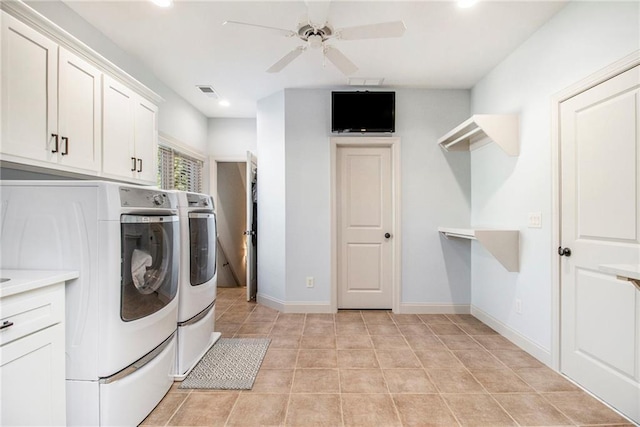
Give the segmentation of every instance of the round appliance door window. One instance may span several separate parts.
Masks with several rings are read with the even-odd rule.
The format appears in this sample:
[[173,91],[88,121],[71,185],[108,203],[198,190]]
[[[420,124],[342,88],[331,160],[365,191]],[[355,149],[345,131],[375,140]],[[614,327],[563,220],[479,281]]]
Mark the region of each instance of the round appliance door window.
[[208,282],[214,277],[216,270],[216,248],[217,244],[216,221],[215,213],[197,213],[191,212],[189,216],[190,256],[190,282],[192,286],[197,286]]
[[178,283],[178,244],[177,240],[178,232],[177,216],[156,216],[122,215],[121,220],[121,318],[125,321],[136,320],[159,311],[173,300],[177,293]]

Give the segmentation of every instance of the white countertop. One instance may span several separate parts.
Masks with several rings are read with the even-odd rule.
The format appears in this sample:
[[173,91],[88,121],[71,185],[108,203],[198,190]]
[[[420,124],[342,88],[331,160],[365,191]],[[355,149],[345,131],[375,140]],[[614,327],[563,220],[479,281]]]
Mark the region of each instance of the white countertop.
[[24,292],[77,278],[80,274],[76,271],[58,271],[36,270],[0,270],[0,278],[7,278],[11,280],[0,283],[0,298]]

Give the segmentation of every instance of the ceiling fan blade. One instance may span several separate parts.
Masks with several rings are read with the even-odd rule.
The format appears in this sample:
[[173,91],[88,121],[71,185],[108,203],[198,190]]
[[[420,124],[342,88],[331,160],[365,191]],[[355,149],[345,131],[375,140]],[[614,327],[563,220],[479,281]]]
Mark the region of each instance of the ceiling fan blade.
[[270,67],[267,71],[269,73],[276,73],[280,71],[284,68],[295,59],[299,56],[306,50],[306,46],[298,46],[287,54],[282,58]]
[[343,74],[348,75],[352,74],[358,71],[358,67],[349,60],[342,52],[335,48],[331,46],[326,46],[324,49],[324,53],[325,57],[339,69]]
[[273,33],[287,37],[291,37],[297,35],[297,33],[293,31],[289,30],[272,27],[261,25],[242,22],[236,21],[228,20],[224,21],[222,25],[228,25],[228,24],[244,26],[253,27],[269,31]]
[[348,40],[370,39],[377,38],[387,38],[400,37],[404,34],[406,27],[403,21],[394,21],[392,22],[386,22],[382,23],[358,26],[343,28],[336,31],[339,39]]
[[307,7],[307,20],[317,28],[322,28],[327,23],[331,2],[324,0],[304,0]]

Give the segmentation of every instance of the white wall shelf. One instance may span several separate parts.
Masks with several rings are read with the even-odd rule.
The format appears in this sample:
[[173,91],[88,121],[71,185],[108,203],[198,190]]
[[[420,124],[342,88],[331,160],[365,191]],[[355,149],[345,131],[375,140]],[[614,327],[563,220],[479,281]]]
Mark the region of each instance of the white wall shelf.
[[439,145],[447,151],[470,151],[486,144],[492,141],[498,145],[508,156],[519,156],[519,115],[499,115],[479,114],[473,116],[449,132],[438,140]]
[[616,275],[617,279],[631,282],[634,286],[640,290],[640,264],[609,264],[605,265],[599,265],[599,270],[603,272]]
[[439,227],[438,230],[445,238],[459,238],[463,239],[476,240],[496,258],[505,268],[509,272],[519,272],[519,230],[489,229],[463,229],[457,228]]

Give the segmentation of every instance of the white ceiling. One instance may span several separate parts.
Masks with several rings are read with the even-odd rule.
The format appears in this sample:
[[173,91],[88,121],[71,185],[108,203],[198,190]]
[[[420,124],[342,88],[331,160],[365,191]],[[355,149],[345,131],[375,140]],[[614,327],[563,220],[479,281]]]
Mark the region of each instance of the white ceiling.
[[[65,0],[66,4],[123,49],[146,65],[160,79],[208,117],[254,117],[258,100],[284,88],[336,87],[347,85],[347,78],[330,63],[324,64],[320,50],[308,50],[277,75],[264,71],[301,42],[298,38],[288,38],[255,28],[221,25],[227,19],[293,30],[307,11],[305,1],[203,1],[177,0],[169,9],[161,9],[147,1],[85,1]],[[327,19],[334,29],[403,19],[407,29],[402,38],[351,41],[336,40],[330,41],[360,68],[352,77],[384,78],[384,87],[449,88],[470,88],[565,5],[567,1],[482,1],[470,9],[461,9],[453,1],[349,1],[332,0]],[[225,108],[196,90],[196,85],[210,85],[232,105]]]

